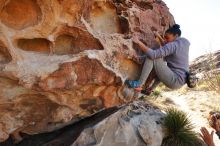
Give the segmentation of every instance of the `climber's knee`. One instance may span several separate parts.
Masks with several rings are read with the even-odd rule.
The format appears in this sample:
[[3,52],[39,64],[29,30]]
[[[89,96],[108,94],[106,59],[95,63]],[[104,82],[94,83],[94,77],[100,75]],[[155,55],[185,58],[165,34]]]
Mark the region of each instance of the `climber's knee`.
[[163,63],[164,62],[163,58],[157,58],[159,59],[155,59],[152,61],[156,64],[159,63]]
[[158,59],[153,60],[153,66],[156,68],[154,69],[160,68],[168,65],[166,63],[162,58],[160,58]]

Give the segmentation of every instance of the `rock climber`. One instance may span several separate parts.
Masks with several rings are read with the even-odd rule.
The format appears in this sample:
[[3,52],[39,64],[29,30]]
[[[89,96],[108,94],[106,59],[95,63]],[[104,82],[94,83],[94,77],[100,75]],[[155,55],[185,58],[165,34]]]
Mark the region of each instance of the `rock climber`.
[[[175,24],[167,30],[166,29],[165,36],[165,45],[158,49],[154,50],[150,48],[140,41],[138,37],[136,36],[132,37],[133,42],[137,44],[139,49],[145,53],[146,55],[145,63],[144,64],[141,75],[139,79],[140,80],[126,80],[126,82],[125,82],[130,88],[134,88],[141,92],[143,94],[149,95],[157,85],[161,82],[165,84],[168,88],[174,89],[178,89],[182,87],[186,82],[187,78],[187,74],[189,71],[189,50],[190,42],[185,38],[181,37],[181,32],[179,24]],[[142,89],[142,87],[145,83],[149,75],[153,68],[154,68],[155,71],[157,76],[157,79],[152,86],[145,89]]]

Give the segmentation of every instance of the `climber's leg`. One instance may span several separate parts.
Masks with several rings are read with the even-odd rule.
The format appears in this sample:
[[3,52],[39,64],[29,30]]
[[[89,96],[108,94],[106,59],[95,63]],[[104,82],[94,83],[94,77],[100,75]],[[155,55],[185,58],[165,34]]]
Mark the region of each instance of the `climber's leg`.
[[168,87],[172,89],[177,89],[181,87],[182,86],[179,82],[175,73],[168,67],[166,62],[161,58],[162,59],[157,59],[153,61],[154,65],[155,71],[157,75],[157,76],[161,82],[162,82]]
[[154,90],[161,82],[158,78],[156,78],[151,86],[147,88],[141,90],[141,93],[146,95],[150,95]]
[[144,85],[149,75],[153,68],[153,60],[152,60],[147,57],[146,57],[144,65],[142,69],[142,72],[140,77],[139,80],[136,81],[126,80],[126,84],[130,87],[133,88],[137,88]]
[[142,72],[140,78],[139,79],[141,87],[142,86],[144,85],[151,72],[153,68],[153,60],[152,60],[147,57],[146,57],[144,65],[142,69]]
[[156,78],[150,88],[153,90],[162,82],[158,79],[160,78]]

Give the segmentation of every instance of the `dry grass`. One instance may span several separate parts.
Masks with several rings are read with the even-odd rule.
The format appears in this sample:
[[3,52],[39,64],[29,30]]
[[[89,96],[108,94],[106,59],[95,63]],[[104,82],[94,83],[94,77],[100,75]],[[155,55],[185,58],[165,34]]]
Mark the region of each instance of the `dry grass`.
[[210,72],[204,74],[204,78],[201,82],[200,80],[199,87],[204,90],[215,91],[219,93],[220,95],[220,74],[217,72],[214,71]]
[[216,61],[213,61],[214,56],[213,55],[211,52],[208,56],[208,57],[207,61],[204,61],[204,62],[206,69],[203,73],[203,77],[199,83],[199,87],[204,90],[215,91],[219,93],[220,93],[220,71],[217,67],[217,65]]

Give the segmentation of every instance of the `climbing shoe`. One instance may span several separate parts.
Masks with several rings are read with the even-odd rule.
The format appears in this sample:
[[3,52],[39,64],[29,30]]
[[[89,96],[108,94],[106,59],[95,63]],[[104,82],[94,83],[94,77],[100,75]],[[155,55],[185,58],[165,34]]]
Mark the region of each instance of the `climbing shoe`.
[[136,81],[126,80],[125,83],[129,88],[138,88],[141,84],[141,82],[140,81]]
[[141,93],[148,96],[152,94],[151,93],[154,91],[150,88],[146,88],[148,89],[141,90]]

